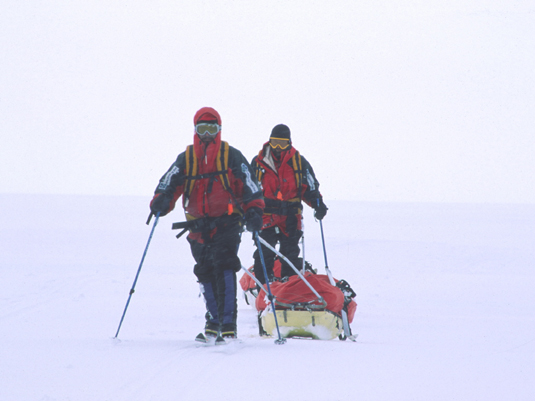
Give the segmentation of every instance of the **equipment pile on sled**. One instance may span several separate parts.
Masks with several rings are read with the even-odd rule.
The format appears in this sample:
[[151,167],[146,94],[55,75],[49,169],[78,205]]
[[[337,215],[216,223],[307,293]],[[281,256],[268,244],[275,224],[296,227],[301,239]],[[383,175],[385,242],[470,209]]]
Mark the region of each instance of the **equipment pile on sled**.
[[[345,331],[350,330],[348,325],[352,322],[357,306],[353,299],[356,295],[347,282],[343,280],[335,280],[337,285],[331,285],[329,276],[321,274],[316,274],[309,263],[305,261],[305,270],[301,277],[297,275],[284,278],[280,278],[281,266],[280,258],[276,258],[273,271],[275,278],[270,287],[274,300],[279,329],[282,337],[306,337],[316,339],[328,340],[338,337],[344,340],[348,337]],[[247,303],[255,306],[258,313],[258,318],[260,335],[276,335],[276,325],[272,308],[264,287],[260,289],[254,278],[253,266],[247,270],[240,280],[240,285],[244,292]],[[344,331],[343,317],[344,313],[347,317],[348,323]]]

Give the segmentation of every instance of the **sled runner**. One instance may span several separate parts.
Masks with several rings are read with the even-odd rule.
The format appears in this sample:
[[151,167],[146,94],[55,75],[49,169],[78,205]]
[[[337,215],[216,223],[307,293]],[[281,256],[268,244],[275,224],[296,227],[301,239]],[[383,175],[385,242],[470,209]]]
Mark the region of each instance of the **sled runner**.
[[[275,280],[270,284],[272,293],[274,297],[278,324],[282,337],[303,337],[326,340],[338,337],[345,339],[342,318],[341,314],[343,310],[347,312],[349,323],[353,320],[357,305],[353,299],[356,295],[344,280],[338,281],[336,286],[331,285],[328,276],[314,273],[310,264],[306,262],[306,270],[302,277],[292,276],[283,280],[280,276],[281,266],[281,261],[277,258],[274,265]],[[247,303],[254,305],[259,314],[259,331],[261,335],[275,335],[276,326],[271,304],[263,288],[258,293],[258,286],[254,278],[252,266],[240,280],[240,285],[244,291]]]

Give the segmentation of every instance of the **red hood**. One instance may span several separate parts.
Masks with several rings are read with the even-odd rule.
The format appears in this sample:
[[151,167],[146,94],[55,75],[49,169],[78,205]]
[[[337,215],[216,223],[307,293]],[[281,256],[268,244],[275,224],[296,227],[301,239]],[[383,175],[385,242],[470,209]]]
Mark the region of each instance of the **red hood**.
[[[221,131],[219,131],[214,140],[208,143],[206,151],[205,148],[206,145],[200,140],[199,134],[194,133],[194,150],[199,161],[200,173],[206,172],[215,171],[215,160],[220,147],[221,139]],[[216,120],[219,125],[221,125],[221,118],[218,112],[214,109],[210,107],[204,107],[197,111],[194,117],[194,124],[196,124],[200,121],[205,121]]]
[[221,124],[221,118],[218,112],[214,109],[210,107],[203,107],[197,111],[194,117],[194,122],[195,126],[199,121],[207,121],[215,119],[220,126]]

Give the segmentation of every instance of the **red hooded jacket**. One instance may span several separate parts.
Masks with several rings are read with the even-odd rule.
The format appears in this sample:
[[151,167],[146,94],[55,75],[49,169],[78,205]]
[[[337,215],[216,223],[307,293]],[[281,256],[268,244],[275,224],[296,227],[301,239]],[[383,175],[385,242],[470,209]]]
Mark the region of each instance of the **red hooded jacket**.
[[[195,132],[193,148],[198,170],[188,198],[183,197],[183,205],[187,220],[191,220],[206,217],[219,217],[230,213],[239,214],[254,206],[264,209],[262,193],[251,166],[240,151],[230,146],[228,148],[228,163],[227,174],[230,190],[225,189],[221,175],[209,175],[218,171],[217,157],[222,145],[220,130],[213,140],[207,143],[203,142]],[[169,210],[173,210],[176,200],[185,192],[185,185],[190,178],[186,174],[186,152],[182,152],[161,179],[155,193],[155,197],[163,193],[173,196],[173,201]],[[221,126],[221,118],[218,112],[212,108],[206,107],[199,110],[194,116],[194,125],[201,121],[216,122]],[[200,239],[200,233],[191,233],[189,238]]]

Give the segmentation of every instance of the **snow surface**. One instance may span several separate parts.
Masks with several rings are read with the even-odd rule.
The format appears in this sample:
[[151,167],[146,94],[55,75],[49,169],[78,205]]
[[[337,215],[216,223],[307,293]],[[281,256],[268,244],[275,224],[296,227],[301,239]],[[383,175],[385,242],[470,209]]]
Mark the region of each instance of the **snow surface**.
[[[185,239],[176,240],[170,223],[183,220],[181,210],[161,219],[158,224],[118,339],[113,339],[151,229],[144,224],[148,213],[148,198],[122,197],[0,195],[3,214],[0,229],[0,400],[48,401],[83,400],[294,400],[535,400],[535,270],[535,205],[417,204],[327,202],[330,209],[324,223],[329,265],[335,277],[346,279],[357,292],[358,309],[352,327],[359,335],[357,343],[291,339],[284,345],[275,345],[273,339],[258,338],[255,312],[240,298],[238,324],[240,341],[223,347],[199,347],[193,339],[203,326],[204,307],[192,269],[193,262]],[[324,266],[319,226],[306,210],[306,257],[321,272]],[[250,234],[245,232],[240,252],[243,264],[249,267],[253,248]]]

